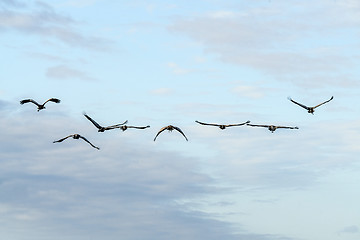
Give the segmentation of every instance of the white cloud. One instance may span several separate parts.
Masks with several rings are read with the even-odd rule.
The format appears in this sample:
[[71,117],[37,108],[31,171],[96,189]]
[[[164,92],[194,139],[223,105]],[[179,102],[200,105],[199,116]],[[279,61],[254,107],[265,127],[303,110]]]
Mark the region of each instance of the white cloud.
[[[319,86],[323,87],[329,84],[326,79],[332,77],[336,74],[338,78],[352,78],[353,83],[357,79],[350,74],[355,72],[358,64],[357,57],[360,50],[353,37],[358,34],[355,27],[360,19],[351,8],[323,1],[316,4],[310,1],[299,3],[281,1],[263,6],[250,3],[238,10],[212,12],[212,14],[206,14],[189,17],[178,18],[169,28],[170,31],[186,35],[203,44],[206,52],[215,54],[224,62],[250,67],[271,75],[280,80],[290,81],[298,85],[302,85],[317,82],[313,87]],[[344,86],[341,80],[334,82],[339,86]],[[322,80],[317,76],[322,75]],[[344,20],[343,14],[347,15]]]
[[243,96],[251,98],[261,98],[265,95],[264,91],[266,90],[258,88],[257,87],[249,86],[235,86],[232,91],[237,94],[241,96]]
[[174,90],[170,88],[157,88],[159,89],[155,89],[151,91],[151,94],[156,95],[169,95],[175,92],[174,91]]
[[173,62],[169,62],[168,64],[167,62],[167,66],[171,69],[172,69],[173,73],[178,75],[182,75],[190,73],[194,71],[195,70],[189,69],[188,69],[181,67],[177,64]]
[[236,16],[236,13],[232,11],[215,11],[217,12],[213,12],[209,14],[212,18],[231,18]]

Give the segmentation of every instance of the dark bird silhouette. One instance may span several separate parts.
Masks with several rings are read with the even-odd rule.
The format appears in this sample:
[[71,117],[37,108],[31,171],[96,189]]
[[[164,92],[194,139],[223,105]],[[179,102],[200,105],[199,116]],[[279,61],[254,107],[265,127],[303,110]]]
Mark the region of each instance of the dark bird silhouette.
[[118,124],[110,126],[104,127],[100,125],[85,113],[84,112],[84,116],[91,122],[92,122],[95,127],[98,128],[98,132],[104,132],[105,130],[109,130],[117,128],[120,128],[120,126],[126,124],[128,121],[127,120],[123,123]]
[[330,99],[317,105],[313,107],[309,107],[295,101],[289,97],[288,98],[290,101],[302,107],[307,110],[308,110],[308,113],[314,114],[314,109],[332,100],[333,99],[333,95]]
[[61,142],[68,138],[72,137],[73,139],[77,139],[81,138],[82,139],[88,143],[94,148],[95,148],[99,150],[100,148],[94,145],[84,137],[78,134],[74,134],[70,135],[61,139],[57,140],[58,141],[53,141],[53,143]]
[[225,125],[217,124],[207,123],[201,122],[196,120],[195,122],[196,122],[203,125],[216,126],[223,130],[227,127],[240,126],[244,125],[248,123],[250,123],[250,121],[247,121],[243,123],[237,124],[231,124]]
[[155,141],[159,134],[165,130],[167,130],[171,132],[172,131],[175,129],[176,130],[179,132],[185,137],[186,141],[188,141],[187,137],[185,135],[180,128],[170,125],[162,128],[161,128],[155,137],[154,140]]
[[259,125],[251,124],[247,124],[248,126],[257,127],[264,127],[269,128],[267,129],[273,133],[276,129],[280,128],[289,129],[300,129],[297,127],[292,127],[284,126],[268,125]]
[[56,98],[51,98],[47,100],[42,104],[37,103],[35,100],[31,99],[25,99],[20,101],[20,104],[23,105],[23,104],[31,102],[32,103],[36,105],[37,105],[37,111],[39,111],[43,109],[45,109],[45,104],[50,101],[52,102],[59,103],[60,103],[60,100]]
[[133,126],[123,125],[119,127],[121,128],[120,129],[124,131],[128,129],[128,128],[143,129],[151,127],[149,125],[147,126],[141,127]]

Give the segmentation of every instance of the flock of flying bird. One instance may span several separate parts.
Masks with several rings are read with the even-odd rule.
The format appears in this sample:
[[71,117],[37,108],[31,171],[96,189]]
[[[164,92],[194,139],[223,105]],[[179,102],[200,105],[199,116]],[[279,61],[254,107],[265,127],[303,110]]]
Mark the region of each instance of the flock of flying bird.
[[[195,122],[202,125],[211,126],[216,126],[223,130],[228,127],[240,126],[245,125],[253,127],[264,127],[273,133],[276,129],[280,128],[289,129],[298,129],[298,127],[281,126],[273,125],[262,125],[250,124],[250,120],[239,124],[219,124],[207,123],[201,122],[196,120]],[[102,126],[85,113],[84,112],[84,116],[98,129],[98,132],[105,132],[103,131],[119,128],[123,131],[127,130],[128,128],[141,129],[145,129],[150,127],[149,125],[140,127],[136,126],[132,126],[126,125],[128,121],[127,120],[122,123],[117,124],[105,127]],[[54,98],[50,98],[42,104],[37,103],[34,99],[25,99],[20,101],[20,104],[31,103],[35,104],[37,107],[37,111],[45,109],[45,104],[49,102],[60,103],[60,99]],[[289,97],[287,98],[293,103],[298,105],[308,111],[308,113],[314,114],[314,109],[332,100],[333,96],[328,100],[323,102],[313,107],[309,107],[295,101]],[[88,140],[84,137],[79,134],[72,134],[70,135],[52,142],[54,143],[58,143],[72,137],[74,139],[82,139],[95,148],[99,150],[100,148],[94,145]],[[168,125],[160,129],[153,140],[155,141],[159,134],[166,130],[170,131],[176,130],[183,135],[187,142],[188,139],[182,130],[178,127],[172,125]]]

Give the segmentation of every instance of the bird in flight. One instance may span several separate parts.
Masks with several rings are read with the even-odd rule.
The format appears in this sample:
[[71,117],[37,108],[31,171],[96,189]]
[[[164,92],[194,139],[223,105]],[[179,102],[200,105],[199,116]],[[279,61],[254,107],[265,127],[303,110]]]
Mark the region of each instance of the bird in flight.
[[295,101],[289,97],[288,98],[290,101],[302,107],[307,110],[308,110],[308,113],[314,114],[314,109],[332,100],[333,99],[333,95],[330,99],[317,105],[313,107],[309,107]]
[[143,129],[151,127],[148,125],[149,126],[140,127],[134,126],[122,125],[121,124],[120,129],[124,131],[128,129],[128,128]]
[[284,126],[268,125],[259,125],[251,124],[247,124],[248,126],[257,127],[262,127],[269,128],[267,129],[273,133],[276,129],[280,128],[289,129],[300,129],[297,127],[292,127]]
[[230,124],[226,125],[218,124],[207,123],[201,122],[196,120],[195,122],[196,122],[203,125],[216,126],[223,130],[227,127],[237,126],[241,126],[246,124],[249,123],[250,123],[250,121],[246,121],[246,122],[238,124]]
[[171,132],[172,131],[175,129],[176,130],[180,133],[185,137],[186,141],[188,141],[187,137],[185,135],[180,128],[179,128],[175,126],[170,125],[162,128],[161,128],[155,137],[154,140],[155,141],[159,134],[165,130],[167,130]]
[[77,139],[81,138],[82,139],[91,145],[92,147],[97,149],[100,150],[100,148],[94,145],[84,137],[78,134],[74,134],[70,135],[61,139],[57,140],[58,141],[53,141],[53,143],[61,142],[68,138],[72,137],[73,139]]
[[20,101],[20,104],[23,105],[23,104],[31,102],[32,103],[36,105],[37,105],[37,111],[39,111],[43,109],[45,109],[45,104],[50,101],[52,102],[59,103],[60,103],[60,100],[56,98],[51,98],[47,100],[42,104],[37,103],[35,100],[31,99],[25,99]]
[[100,125],[85,113],[84,112],[84,116],[91,122],[92,122],[95,127],[98,128],[98,132],[104,132],[105,130],[109,130],[117,128],[120,128],[120,126],[125,124],[129,121],[126,120],[125,122],[118,124],[110,126],[104,127]]

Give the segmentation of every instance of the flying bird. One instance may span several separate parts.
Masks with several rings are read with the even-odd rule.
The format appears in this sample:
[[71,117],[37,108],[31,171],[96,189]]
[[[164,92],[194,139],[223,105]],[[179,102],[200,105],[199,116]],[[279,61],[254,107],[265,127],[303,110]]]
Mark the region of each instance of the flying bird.
[[143,129],[151,127],[148,125],[149,126],[140,127],[134,126],[122,125],[121,124],[120,129],[124,131],[128,129],[128,128]]
[[179,132],[185,137],[186,141],[188,141],[187,137],[185,135],[180,128],[179,128],[175,126],[170,125],[162,128],[161,128],[155,137],[154,140],[155,141],[159,134],[165,130],[167,130],[171,132],[172,131],[175,129],[176,130]]
[[332,100],[333,99],[333,95],[330,99],[317,105],[313,107],[309,107],[295,101],[289,97],[288,98],[290,101],[302,107],[307,110],[308,110],[308,113],[314,114],[314,109]]
[[207,123],[201,122],[196,120],[195,122],[196,122],[203,125],[216,126],[223,130],[227,127],[237,126],[241,126],[246,124],[251,122],[249,121],[247,121],[243,123],[237,124],[231,124],[225,125],[217,124]]
[[32,103],[36,105],[37,105],[37,111],[39,111],[43,109],[45,109],[45,104],[50,101],[52,102],[59,103],[60,103],[60,100],[56,98],[51,98],[47,100],[42,104],[37,103],[35,100],[31,99],[25,99],[20,101],[20,104],[23,105],[23,104],[31,102]]
[[92,122],[95,127],[98,128],[98,132],[104,132],[105,130],[109,130],[117,128],[120,128],[120,126],[126,124],[128,121],[127,120],[123,123],[118,124],[106,127],[104,127],[100,125],[85,113],[84,112],[84,116],[91,122]]
[[97,149],[100,150],[100,148],[94,145],[84,137],[78,134],[74,134],[70,135],[61,139],[57,140],[58,141],[53,141],[53,143],[61,142],[68,138],[72,137],[73,139],[77,139],[81,138],[82,139],[91,145],[92,147]]
[[267,129],[273,133],[276,129],[280,128],[289,129],[300,129],[297,127],[292,127],[284,126],[268,125],[259,125],[251,124],[247,124],[248,126],[257,127],[264,127],[269,128]]

